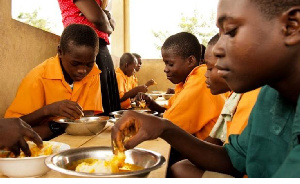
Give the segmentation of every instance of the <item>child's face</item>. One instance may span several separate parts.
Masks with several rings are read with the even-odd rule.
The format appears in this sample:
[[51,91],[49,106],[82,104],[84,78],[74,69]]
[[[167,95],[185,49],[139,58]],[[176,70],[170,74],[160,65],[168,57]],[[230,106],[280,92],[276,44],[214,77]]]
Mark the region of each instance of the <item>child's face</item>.
[[134,62],[126,66],[126,67],[125,71],[126,69],[125,74],[126,75],[129,77],[131,76],[135,73],[135,69],[137,65],[137,61],[138,60],[134,59]]
[[140,57],[138,60],[137,58],[137,65],[135,69],[135,70],[137,73],[140,69],[142,65],[142,61]]
[[215,95],[219,94],[224,93],[230,90],[225,80],[218,75],[218,70],[215,66],[215,65],[217,61],[217,57],[214,56],[212,51],[213,47],[212,45],[208,45],[206,49],[205,56],[204,61],[205,59],[205,63],[207,66],[207,70],[205,74],[206,80],[207,88],[209,88],[212,94]]
[[69,44],[69,51],[63,54],[62,53],[59,48],[59,56],[62,62],[62,66],[69,76],[73,81],[81,81],[92,69],[94,65],[97,53],[94,48],[85,46],[78,46],[73,44]]
[[247,0],[220,0],[219,3],[217,17],[217,25],[219,28],[220,38],[213,50],[214,55],[218,57],[218,60],[216,66],[219,70],[219,75],[225,79],[228,85],[233,91],[241,93],[254,89],[263,85],[272,83],[280,75],[284,75],[283,68],[288,68],[283,66],[286,62],[286,58],[287,50],[284,45],[281,23],[276,19],[266,20],[254,3]]
[[177,84],[185,81],[190,72],[190,70],[187,59],[182,58],[182,57],[177,55],[176,52],[171,49],[161,49],[163,60],[165,63],[165,67],[164,72],[166,73],[167,77],[167,79],[171,81],[173,84]]

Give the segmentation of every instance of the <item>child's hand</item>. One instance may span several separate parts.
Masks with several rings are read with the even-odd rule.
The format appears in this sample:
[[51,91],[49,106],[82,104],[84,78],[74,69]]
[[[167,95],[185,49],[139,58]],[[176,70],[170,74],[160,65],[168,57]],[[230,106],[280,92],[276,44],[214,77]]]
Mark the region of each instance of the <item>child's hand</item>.
[[122,116],[116,123],[112,128],[111,134],[112,146],[114,149],[114,153],[118,152],[122,152],[128,149],[133,148],[142,142],[148,140],[156,139],[163,133],[165,124],[163,123],[165,120],[154,116],[140,113],[132,111],[126,111]]
[[138,92],[143,92],[144,93],[148,91],[147,86],[143,85],[135,87]]
[[144,101],[148,107],[150,105],[152,100],[153,100],[151,97],[144,93],[138,93],[135,98],[137,102]]
[[76,102],[68,100],[62,100],[64,101],[59,101],[46,106],[46,112],[45,114],[53,116],[60,116],[72,119],[78,119],[84,115],[82,107]]
[[0,148],[1,150],[5,150],[13,152],[16,157],[20,155],[20,149],[24,152],[26,156],[31,156],[31,153],[27,143],[26,144],[26,140],[30,140],[37,144],[38,147],[42,147],[43,143],[41,137],[34,131],[33,130],[30,125],[29,125],[21,119],[17,118],[8,118],[4,119],[0,119]]
[[148,81],[145,85],[148,87],[152,85],[157,84],[157,83],[152,79]]

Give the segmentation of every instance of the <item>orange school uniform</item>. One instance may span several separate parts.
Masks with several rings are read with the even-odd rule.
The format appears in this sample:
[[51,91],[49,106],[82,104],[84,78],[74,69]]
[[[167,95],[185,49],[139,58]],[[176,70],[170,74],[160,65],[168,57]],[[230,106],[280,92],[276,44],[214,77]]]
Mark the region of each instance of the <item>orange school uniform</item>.
[[128,79],[129,83],[133,86],[131,87],[134,88],[138,86],[138,80],[135,74],[134,74],[130,77],[128,77]]
[[[124,94],[134,88],[133,80],[130,80],[129,77],[127,77],[119,67],[114,71],[116,72],[116,76],[118,84],[119,93],[120,99],[124,96]],[[121,103],[121,109],[127,109],[131,108],[131,102],[129,97],[128,99],[122,102]]]
[[18,89],[16,97],[5,113],[5,117],[20,117],[31,113],[41,108],[46,105],[59,101],[65,100],[66,99],[77,102],[84,110],[93,110],[95,114],[103,112],[102,103],[100,83],[100,79],[99,75],[101,71],[98,68],[96,63],[89,74],[84,78],[80,81],[74,81],[72,90],[68,83],[65,81],[60,62],[58,55],[45,61],[31,70],[23,80]]
[[225,95],[212,95],[210,91],[206,86],[205,81],[206,79],[204,75],[206,71],[206,67],[204,64],[193,69],[189,75],[184,83],[177,84],[175,87],[175,94],[170,98],[166,107],[167,109],[164,114],[163,117],[169,120],[186,131],[196,136],[200,139],[206,138],[209,134],[212,128],[216,122],[224,104],[225,100]]

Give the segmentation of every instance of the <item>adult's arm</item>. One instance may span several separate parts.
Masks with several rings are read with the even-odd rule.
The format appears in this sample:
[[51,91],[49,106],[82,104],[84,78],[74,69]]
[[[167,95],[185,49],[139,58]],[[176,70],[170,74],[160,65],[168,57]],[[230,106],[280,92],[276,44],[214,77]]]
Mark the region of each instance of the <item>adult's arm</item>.
[[89,21],[95,25],[97,29],[103,32],[110,34],[113,32],[113,29],[107,16],[107,15],[102,9],[96,2],[95,0],[74,0],[74,3],[79,9],[82,13]]

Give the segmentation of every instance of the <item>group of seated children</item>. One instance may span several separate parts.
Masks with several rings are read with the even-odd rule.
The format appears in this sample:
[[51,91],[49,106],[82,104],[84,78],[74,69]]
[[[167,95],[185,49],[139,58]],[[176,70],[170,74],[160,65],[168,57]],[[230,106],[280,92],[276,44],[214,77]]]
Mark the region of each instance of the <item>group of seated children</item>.
[[[230,91],[229,97],[208,139],[216,138],[220,139],[218,145],[199,139],[185,131],[170,120],[131,111],[124,113],[112,129],[112,143],[122,150],[133,148],[144,141],[161,137],[188,159],[171,166],[171,173],[180,177],[211,177],[219,173],[225,174],[230,177],[241,177],[245,176],[258,178],[263,177],[300,177],[300,127],[299,123],[300,109],[300,101],[299,97],[300,91],[300,61],[300,1],[261,0],[257,1],[247,0],[242,1],[226,0],[220,0],[218,5],[217,22],[220,38],[212,48],[207,47],[205,61],[209,67],[206,74],[208,86],[214,94]],[[228,88],[224,85],[222,91],[217,91],[215,87],[220,81],[213,81],[215,77],[221,77],[226,81]],[[200,106],[192,110],[200,113],[205,108],[211,108],[209,103],[206,107]],[[129,131],[132,136],[124,142],[124,138]],[[216,57],[214,62],[208,58],[211,53]],[[183,109],[182,113],[190,113]],[[134,134],[129,130],[135,130]]]
[[[141,58],[138,54],[124,53],[120,59],[120,67],[116,69],[121,109],[131,109],[131,99],[135,98],[140,101],[144,101],[149,109],[163,113],[163,118],[148,115],[130,111],[124,114],[112,129],[112,143],[121,150],[133,148],[143,141],[161,137],[183,156],[169,167],[169,177],[176,177],[254,177],[299,177],[300,148],[299,101],[299,83],[300,13],[299,2],[291,3],[287,2],[281,3],[282,8],[278,9],[274,2],[269,0],[253,1],[220,1],[218,11],[218,21],[219,33],[210,40],[205,51],[204,60],[205,64],[201,65],[202,47],[198,40],[193,34],[185,32],[178,33],[167,38],[161,49],[166,76],[175,86],[175,94],[169,100],[167,106],[160,106],[146,93],[149,86],[155,83],[152,79],[144,85],[138,85],[135,73],[141,66]],[[5,117],[19,117],[30,125],[44,140],[58,133],[57,127],[52,121],[54,117],[61,116],[75,119],[85,115],[95,114],[103,112],[99,76],[100,71],[95,64],[95,58],[98,52],[98,39],[94,31],[87,26],[74,24],[67,27],[62,34],[57,56],[47,60],[33,69],[23,80],[19,88],[15,99],[6,112]],[[237,26],[245,26],[246,31],[237,28],[227,31],[229,23]],[[128,129],[137,131],[125,143],[123,138],[127,137]],[[256,44],[263,38],[265,43],[261,46]],[[40,144],[40,140],[34,135],[36,144]],[[271,11],[262,11],[268,7]],[[243,24],[238,23],[243,20]]]

